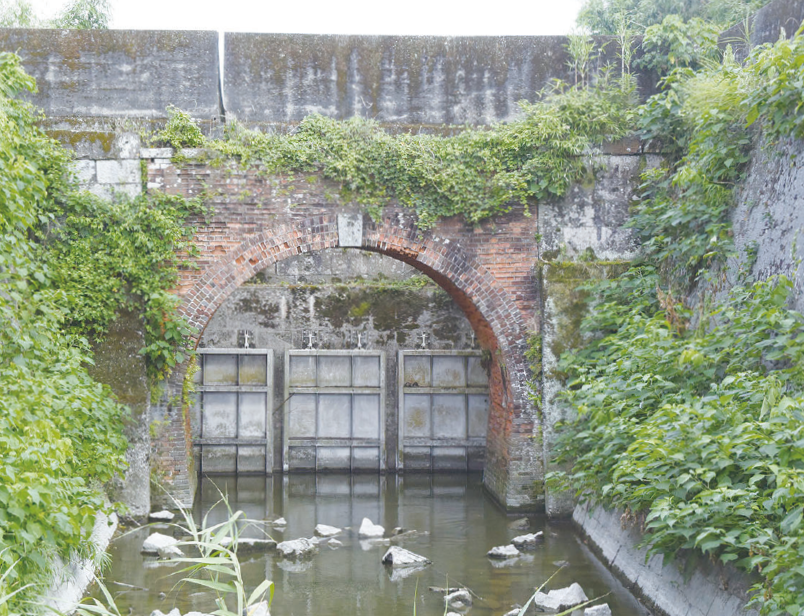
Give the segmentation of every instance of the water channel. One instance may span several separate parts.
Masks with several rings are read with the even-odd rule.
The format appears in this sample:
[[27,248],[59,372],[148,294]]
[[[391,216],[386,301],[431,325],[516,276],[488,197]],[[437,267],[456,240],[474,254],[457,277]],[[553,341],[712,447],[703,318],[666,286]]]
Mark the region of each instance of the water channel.
[[[292,474],[269,477],[223,476],[202,479],[195,514],[199,520],[220,498],[218,490],[228,495],[232,508],[242,510],[251,520],[272,520],[281,516],[287,519],[286,530],[268,529],[276,541],[311,536],[317,523],[349,528],[338,538],[345,545],[334,550],[323,543],[313,559],[297,562],[280,559],[275,552],[242,555],[243,571],[248,591],[267,578],[275,581],[276,589],[271,611],[274,616],[375,616],[443,615],[443,599],[428,586],[467,586],[477,595],[469,616],[501,616],[517,604],[523,604],[539,585],[561,567],[548,588],[559,588],[578,581],[589,597],[605,596],[614,616],[649,614],[588,550],[569,523],[548,521],[544,516],[528,516],[529,530],[512,529],[509,525],[523,516],[506,515],[483,491],[480,474],[409,474],[401,475]],[[153,610],[213,611],[213,598],[189,584],[177,589],[179,566],[140,555],[141,543],[154,529],[167,534],[167,529],[144,528],[116,539],[111,546],[112,566],[105,577],[122,615],[149,616]],[[398,526],[420,532],[400,545],[432,560],[434,564],[405,578],[379,563],[388,546],[358,541],[356,530],[364,516],[390,529]],[[544,530],[545,543],[513,562],[495,562],[485,556],[490,548],[508,543],[515,535]],[[208,516],[212,524],[226,519],[226,510],[219,506]],[[245,536],[265,536],[256,528],[249,528]]]

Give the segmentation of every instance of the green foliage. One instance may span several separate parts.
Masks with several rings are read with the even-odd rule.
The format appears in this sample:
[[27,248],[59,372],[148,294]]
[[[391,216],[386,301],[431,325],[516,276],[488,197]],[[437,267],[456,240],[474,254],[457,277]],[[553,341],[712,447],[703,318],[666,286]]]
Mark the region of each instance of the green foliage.
[[201,146],[205,143],[205,138],[197,124],[189,114],[172,105],[167,108],[168,120],[164,128],[155,135],[155,140],[166,144],[176,149],[187,148],[195,148]]
[[101,200],[84,193],[72,193],[48,212],[59,222],[49,228],[43,238],[47,251],[45,257],[55,283],[65,291],[65,311],[69,318],[66,324],[70,330],[85,335],[102,336],[120,310],[140,310],[146,336],[144,352],[149,373],[155,381],[166,377],[172,369],[187,358],[190,330],[185,321],[177,315],[178,298],[167,291],[176,285],[180,252],[193,254],[194,246],[191,241],[193,228],[183,225],[186,218],[204,212],[200,202],[160,193],[112,202]]
[[0,0],[0,27],[9,28],[13,27],[24,28],[33,28],[39,26],[39,21],[30,2],[26,0]]
[[772,47],[761,48],[754,56],[752,68],[758,79],[758,86],[747,97],[746,104],[749,109],[747,119],[750,124],[762,118],[764,132],[773,139],[781,139],[789,137],[804,138],[804,25],[791,40],[781,39]]
[[72,29],[107,29],[110,24],[112,7],[109,0],[71,0],[59,15],[50,23],[50,27]]
[[652,551],[672,555],[682,548],[699,552],[765,576],[757,598],[767,614],[798,614],[797,601],[804,586],[804,574],[796,567],[788,568],[795,554],[804,553],[804,528],[801,524],[801,502],[804,485],[804,316],[784,307],[792,284],[785,277],[734,290],[728,301],[707,315],[705,327],[685,332],[683,308],[659,292],[659,310],[655,302],[642,302],[634,309],[621,302],[631,297],[647,297],[655,288],[656,276],[630,276],[631,290],[618,301],[606,301],[604,292],[587,327],[594,328],[605,321],[611,334],[561,358],[561,368],[570,376],[566,398],[580,414],[560,442],[561,459],[575,459],[569,480],[581,497],[592,496],[602,503],[646,513],[646,539]]
[[125,440],[122,435],[123,408],[113,401],[108,389],[93,381],[85,368],[92,361],[86,341],[63,330],[65,294],[52,284],[50,273],[39,257],[40,248],[31,241],[33,228],[50,220],[48,212],[55,198],[63,192],[67,154],[35,126],[31,107],[10,97],[33,87],[33,81],[23,73],[17,57],[2,52],[0,59],[0,259],[0,459],[0,584],[4,602],[0,609],[14,612],[48,572],[52,556],[90,553],[88,538],[98,510],[106,509],[99,485],[124,468]]
[[618,31],[618,25],[624,16],[641,30],[660,23],[669,15],[679,16],[684,22],[694,18],[699,18],[712,24],[719,30],[723,30],[739,22],[771,0],[586,0],[579,14],[578,23],[595,34],[616,35]]
[[32,4],[27,0],[0,0],[0,27],[37,28],[94,29],[107,29],[110,24],[112,8],[109,0],[71,0],[56,17],[49,19],[44,19],[37,15]]
[[658,75],[664,76],[676,68],[686,67],[697,68],[706,61],[716,59],[720,54],[717,46],[719,30],[713,23],[694,18],[685,23],[678,15],[668,15],[661,23],[649,26],[645,31],[642,43],[643,53],[638,64],[643,68],[656,71]]
[[266,172],[317,172],[342,184],[342,197],[377,210],[392,199],[417,212],[419,228],[430,228],[439,218],[460,215],[472,224],[510,209],[513,204],[563,195],[569,186],[587,173],[584,157],[594,145],[630,134],[633,125],[634,83],[628,76],[618,81],[604,74],[592,88],[559,85],[536,103],[521,103],[523,119],[489,128],[466,128],[451,136],[424,134],[389,135],[374,121],[356,118],[341,122],[318,115],[307,116],[291,134],[267,134],[230,125],[225,139],[207,144],[221,155],[238,157],[244,165],[258,165]]

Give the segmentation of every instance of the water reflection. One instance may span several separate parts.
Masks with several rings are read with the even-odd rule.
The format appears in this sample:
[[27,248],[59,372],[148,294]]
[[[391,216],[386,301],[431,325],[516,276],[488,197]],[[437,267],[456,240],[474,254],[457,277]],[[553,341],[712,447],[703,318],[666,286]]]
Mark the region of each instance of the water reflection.
[[[264,523],[243,533],[253,537],[263,536],[261,527],[278,541],[311,536],[317,523],[352,529],[337,537],[344,545],[334,550],[323,544],[311,561],[283,561],[273,553],[243,555],[243,573],[249,589],[268,577],[277,585],[272,611],[275,616],[328,615],[356,615],[411,616],[415,600],[418,614],[443,615],[440,597],[427,587],[466,585],[479,597],[470,612],[472,616],[499,616],[528,599],[534,588],[556,571],[555,561],[568,561],[571,565],[558,573],[551,588],[579,582],[590,597],[611,593],[607,599],[615,615],[647,614],[581,543],[568,524],[549,523],[543,516],[530,517],[529,531],[509,529],[511,520],[483,493],[480,474],[380,476],[376,475],[294,475],[274,477],[217,477],[203,480],[195,513],[197,518],[208,512],[210,524],[226,519],[225,508],[209,509],[225,493],[234,509],[242,509],[251,520],[270,521],[283,516],[288,522],[283,531]],[[176,605],[183,613],[215,609],[210,597],[189,587],[173,588],[178,579],[170,574],[180,567],[158,563],[139,554],[140,543],[154,529],[144,529],[117,540],[112,549],[113,565],[107,579],[148,590],[113,585],[121,612],[147,616],[156,608],[167,612]],[[396,527],[420,531],[400,545],[432,560],[432,566],[403,575],[379,564],[387,544],[359,541],[355,532],[364,516],[390,530]],[[490,561],[484,554],[493,546],[509,543],[516,534],[545,530],[545,543],[521,558],[500,562]]]

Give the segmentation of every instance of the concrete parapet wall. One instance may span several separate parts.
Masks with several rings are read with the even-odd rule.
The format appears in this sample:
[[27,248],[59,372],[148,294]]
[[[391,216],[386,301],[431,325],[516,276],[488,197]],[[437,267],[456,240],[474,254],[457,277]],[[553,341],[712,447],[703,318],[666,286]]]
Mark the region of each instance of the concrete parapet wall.
[[[517,101],[531,100],[554,79],[572,81],[566,37],[455,37],[355,36],[227,33],[225,38],[224,73],[224,104],[227,114],[250,123],[295,123],[313,112],[342,119],[357,116],[374,118],[383,123],[407,125],[486,124],[514,119],[518,112]],[[609,45],[598,60],[602,63],[616,60],[614,45]]]
[[19,53],[26,71],[36,78],[39,92],[31,97],[33,102],[44,110],[46,117],[164,118],[166,107],[171,104],[183,109],[204,120],[220,116],[219,87],[218,35],[214,32],[10,29],[0,28],[0,50]]

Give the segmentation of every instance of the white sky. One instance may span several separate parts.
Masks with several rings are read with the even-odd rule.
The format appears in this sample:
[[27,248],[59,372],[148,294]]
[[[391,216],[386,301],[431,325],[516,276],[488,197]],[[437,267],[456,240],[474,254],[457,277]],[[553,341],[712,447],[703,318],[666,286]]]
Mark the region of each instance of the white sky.
[[[582,0],[426,0],[111,0],[113,7],[112,27],[119,29],[185,29],[287,33],[454,35],[533,35],[566,34],[572,30]],[[65,4],[65,0],[30,0],[40,16],[50,16]]]

